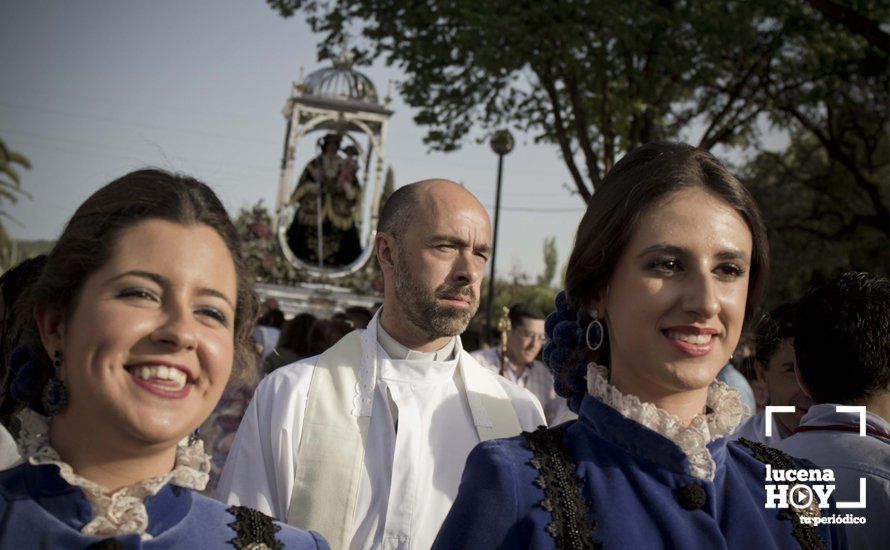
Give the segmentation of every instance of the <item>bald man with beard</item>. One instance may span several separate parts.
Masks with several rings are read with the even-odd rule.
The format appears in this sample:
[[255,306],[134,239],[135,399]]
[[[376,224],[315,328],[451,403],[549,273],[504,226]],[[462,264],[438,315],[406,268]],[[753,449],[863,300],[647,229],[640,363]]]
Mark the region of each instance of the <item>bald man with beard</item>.
[[249,506],[291,524],[322,533],[333,548],[429,549],[454,500],[469,451],[481,441],[518,435],[545,423],[541,406],[532,394],[481,366],[462,349],[460,335],[478,308],[482,278],[491,250],[491,224],[482,204],[462,186],[446,180],[427,180],[402,187],[390,196],[382,211],[374,246],[384,277],[384,304],[366,329],[352,332],[323,354],[277,370],[261,382],[239,428],[219,484],[218,496],[229,503]]

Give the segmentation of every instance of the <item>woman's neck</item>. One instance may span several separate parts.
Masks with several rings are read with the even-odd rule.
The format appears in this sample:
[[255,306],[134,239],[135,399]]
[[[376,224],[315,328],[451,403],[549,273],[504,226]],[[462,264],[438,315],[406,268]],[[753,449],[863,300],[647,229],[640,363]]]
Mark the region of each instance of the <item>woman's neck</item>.
[[688,425],[695,417],[706,412],[708,392],[708,387],[678,392],[650,388],[643,384],[638,384],[629,379],[625,379],[612,375],[609,381],[614,386],[624,395],[634,395],[642,402],[652,404],[678,417],[684,425]]
[[133,445],[114,441],[114,438],[105,437],[101,430],[85,430],[79,426],[69,426],[70,422],[58,417],[52,421],[49,436],[50,443],[62,460],[71,466],[75,473],[101,486],[111,492],[170,472],[174,468],[177,447],[166,445]]

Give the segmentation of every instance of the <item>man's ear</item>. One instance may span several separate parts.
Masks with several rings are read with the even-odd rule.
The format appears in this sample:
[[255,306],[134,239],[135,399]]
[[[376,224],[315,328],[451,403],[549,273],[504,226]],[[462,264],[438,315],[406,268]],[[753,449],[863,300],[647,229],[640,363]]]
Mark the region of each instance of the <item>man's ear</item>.
[[62,311],[58,308],[41,303],[35,306],[33,312],[34,319],[37,326],[41,341],[49,357],[53,357],[54,353],[62,349],[64,340],[65,328],[64,315]]
[[375,246],[375,254],[384,274],[393,271],[397,257],[397,252],[395,244],[395,240],[393,236],[387,233],[377,233],[375,237],[374,248]]
[[804,382],[797,364],[796,359],[794,362],[794,371],[797,382],[799,386],[803,392],[806,396],[812,399],[812,396],[810,391]]

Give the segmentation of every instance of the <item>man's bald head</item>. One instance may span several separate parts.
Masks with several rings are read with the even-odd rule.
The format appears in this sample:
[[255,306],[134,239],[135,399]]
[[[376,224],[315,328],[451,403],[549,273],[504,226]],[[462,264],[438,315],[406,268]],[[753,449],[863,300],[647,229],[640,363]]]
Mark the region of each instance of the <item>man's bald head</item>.
[[468,191],[461,185],[446,179],[429,179],[416,182],[403,186],[392,193],[383,206],[378,223],[378,231],[390,234],[398,238],[405,233],[417,215],[434,214],[436,210],[442,208],[475,207],[484,212],[484,208],[477,198]]
[[382,209],[374,249],[384,278],[384,304],[381,315],[381,325],[402,344],[419,351],[429,351],[441,348],[449,338],[461,333],[478,308],[482,280],[488,258],[491,253],[491,224],[485,209],[473,195],[462,186],[451,181],[436,179],[413,183],[399,189],[391,195]]

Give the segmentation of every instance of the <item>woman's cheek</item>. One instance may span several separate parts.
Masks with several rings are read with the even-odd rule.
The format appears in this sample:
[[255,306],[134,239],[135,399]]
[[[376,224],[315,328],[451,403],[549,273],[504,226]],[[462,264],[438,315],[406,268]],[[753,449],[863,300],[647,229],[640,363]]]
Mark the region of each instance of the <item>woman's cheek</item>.
[[201,347],[203,352],[199,354],[202,364],[202,370],[215,384],[222,378],[222,385],[226,383],[233,367],[234,355],[234,335],[232,331],[215,330],[203,336]]

